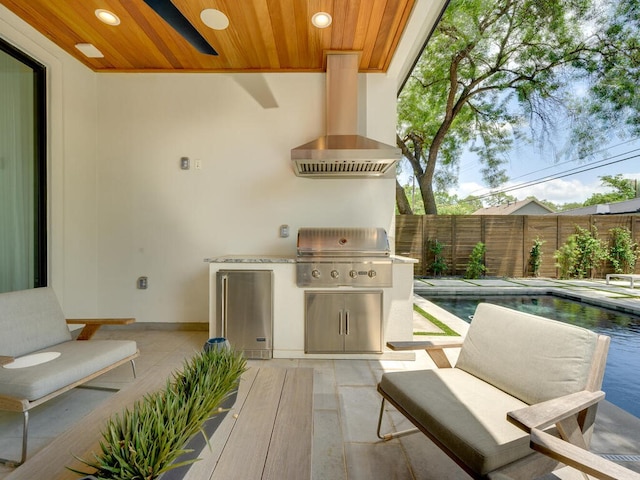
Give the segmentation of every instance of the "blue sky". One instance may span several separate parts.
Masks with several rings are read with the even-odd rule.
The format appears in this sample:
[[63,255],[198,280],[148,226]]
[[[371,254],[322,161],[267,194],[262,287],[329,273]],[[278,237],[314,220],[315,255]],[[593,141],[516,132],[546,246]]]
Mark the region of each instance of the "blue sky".
[[[533,196],[540,200],[548,200],[558,204],[573,202],[583,202],[595,192],[603,193],[610,190],[601,186],[600,176],[622,174],[624,178],[637,179],[640,183],[640,139],[633,141],[618,141],[603,149],[594,159],[587,162],[570,162],[564,161],[554,162],[552,158],[546,157],[530,148],[514,149],[509,155],[509,161],[504,166],[510,179],[501,189],[508,189],[528,184],[532,185],[505,192],[521,200]],[[469,194],[479,196],[489,191],[483,184],[479,173],[482,167],[477,157],[470,153],[465,153],[461,159],[458,186],[450,189],[449,193],[465,199]],[[410,183],[410,173],[407,166],[400,177],[400,183],[405,184]]]
[[[610,191],[601,186],[600,176],[622,174],[624,178],[640,179],[640,139],[633,141],[618,141],[603,149],[594,159],[587,162],[571,162],[563,161],[557,162],[529,149],[516,150],[510,153],[508,162],[505,166],[510,179],[502,188],[510,188],[527,184],[532,185],[505,192],[522,200],[530,196],[560,204],[571,202],[583,202],[594,193]],[[463,198],[471,194],[478,195],[488,192],[479,178],[480,162],[471,155],[465,155],[460,166],[459,185],[449,191]]]

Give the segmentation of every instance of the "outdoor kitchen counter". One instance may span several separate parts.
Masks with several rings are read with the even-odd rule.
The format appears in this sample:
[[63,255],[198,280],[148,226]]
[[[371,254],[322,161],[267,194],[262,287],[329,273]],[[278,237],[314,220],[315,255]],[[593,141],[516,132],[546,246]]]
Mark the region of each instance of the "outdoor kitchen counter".
[[[204,261],[208,263],[247,263],[249,264],[254,263],[296,263],[295,257],[264,255],[259,256],[241,255],[228,255],[224,256],[211,258],[205,258]],[[393,255],[389,258],[395,263],[418,263],[417,259],[401,256]]]
[[208,263],[296,263],[295,257],[264,255],[259,256],[239,255],[230,255],[213,258],[206,258],[204,261]]
[[[294,256],[278,255],[227,255],[205,259],[209,266],[209,333],[212,338],[220,335],[216,330],[216,275],[219,270],[273,270],[273,358],[337,358],[360,359],[393,359],[408,360],[414,357],[413,352],[395,352],[385,349],[384,354],[356,354],[346,353],[324,354],[306,354],[304,350],[305,324],[305,292],[324,289],[298,287],[296,283],[296,260]],[[383,291],[383,346],[388,341],[408,341],[412,339],[413,331],[413,264],[417,262],[409,257],[391,256],[393,263],[393,287],[376,289]],[[372,289],[348,287],[339,287],[332,290],[346,292]]]

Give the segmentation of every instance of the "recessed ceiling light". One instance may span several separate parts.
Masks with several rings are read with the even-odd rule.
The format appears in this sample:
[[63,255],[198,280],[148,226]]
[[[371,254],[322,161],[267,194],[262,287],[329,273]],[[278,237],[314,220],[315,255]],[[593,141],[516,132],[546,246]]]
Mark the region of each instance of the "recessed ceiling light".
[[112,12],[104,9],[96,9],[95,12],[96,17],[101,21],[106,24],[113,26],[119,25],[120,21],[119,17]]
[[103,53],[92,44],[90,43],[79,43],[74,46],[79,50],[87,57],[90,58],[102,58],[104,57]]
[[222,12],[216,9],[205,9],[201,11],[200,17],[204,24],[210,28],[217,30],[222,30],[226,29],[229,25],[229,20],[227,16]]
[[312,24],[318,28],[325,28],[329,26],[332,22],[332,18],[330,14],[325,12],[318,12],[313,15],[311,20]]

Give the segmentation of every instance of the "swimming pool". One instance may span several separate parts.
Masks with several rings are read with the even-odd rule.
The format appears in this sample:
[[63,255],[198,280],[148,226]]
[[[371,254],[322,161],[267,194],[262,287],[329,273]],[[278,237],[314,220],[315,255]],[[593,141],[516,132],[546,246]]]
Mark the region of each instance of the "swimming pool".
[[421,295],[426,299],[464,320],[469,322],[479,302],[487,302],[503,306],[584,327],[601,334],[608,335],[611,339],[603,385],[607,400],[640,418],[640,317],[550,295],[536,296],[523,295],[517,296],[433,296]]

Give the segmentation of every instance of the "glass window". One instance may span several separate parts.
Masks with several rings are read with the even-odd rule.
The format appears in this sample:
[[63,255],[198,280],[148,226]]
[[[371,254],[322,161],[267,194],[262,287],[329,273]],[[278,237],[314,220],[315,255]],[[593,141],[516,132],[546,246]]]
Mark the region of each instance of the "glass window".
[[47,284],[46,213],[45,90],[45,68],[40,64],[0,39],[0,292],[12,291],[43,286]]

